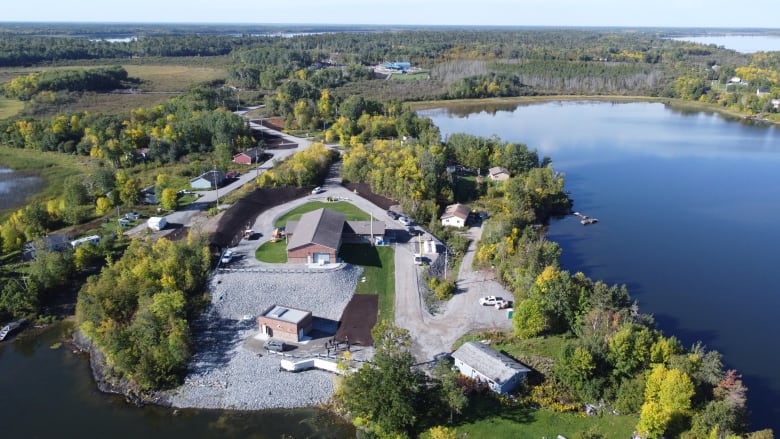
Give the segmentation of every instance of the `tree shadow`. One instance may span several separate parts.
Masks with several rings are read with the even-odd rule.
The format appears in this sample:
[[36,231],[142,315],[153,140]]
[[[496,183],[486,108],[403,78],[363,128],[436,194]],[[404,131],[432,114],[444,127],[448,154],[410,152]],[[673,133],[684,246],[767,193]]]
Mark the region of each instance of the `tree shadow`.
[[241,333],[254,327],[255,323],[254,319],[242,320],[227,319],[220,317],[212,306],[209,310],[198,317],[192,325],[194,354],[190,362],[188,373],[193,374],[205,374],[213,369],[223,367],[229,363],[237,346],[242,342]]
[[365,244],[345,244],[341,246],[339,254],[343,261],[354,265],[378,267],[383,267],[376,247]]

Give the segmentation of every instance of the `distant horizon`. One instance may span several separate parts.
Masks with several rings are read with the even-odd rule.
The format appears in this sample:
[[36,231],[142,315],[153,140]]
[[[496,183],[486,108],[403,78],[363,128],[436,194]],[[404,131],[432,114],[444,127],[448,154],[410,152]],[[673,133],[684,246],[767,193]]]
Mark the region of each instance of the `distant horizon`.
[[482,26],[515,27],[677,28],[780,29],[780,3],[776,0],[754,0],[748,8],[728,0],[659,0],[639,5],[617,0],[546,0],[542,2],[523,0],[397,0],[386,6],[379,4],[367,5],[359,0],[291,0],[269,4],[251,0],[223,0],[218,4],[208,0],[137,0],[126,8],[106,8],[104,2],[96,0],[82,0],[76,8],[72,3],[49,0],[26,0],[4,10],[4,23],[133,24],[283,25],[366,26]]
[[0,26],[7,25],[21,26],[26,25],[55,25],[59,26],[88,25],[154,26],[203,26],[226,27],[234,26],[239,27],[340,27],[411,28],[415,29],[426,28],[485,28],[508,29],[667,29],[700,30],[747,31],[777,32],[780,36],[780,27],[718,26],[683,26],[623,25],[518,25],[496,24],[421,24],[385,23],[300,23],[224,22],[194,22],[110,21],[6,21],[0,20]]

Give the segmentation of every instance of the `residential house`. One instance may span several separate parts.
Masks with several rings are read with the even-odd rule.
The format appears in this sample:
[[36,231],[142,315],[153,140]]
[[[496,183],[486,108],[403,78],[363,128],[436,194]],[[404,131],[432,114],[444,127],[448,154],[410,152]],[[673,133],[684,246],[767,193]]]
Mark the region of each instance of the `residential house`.
[[757,88],[756,94],[759,98],[760,97],[771,94],[770,93],[770,90],[765,88]]
[[278,305],[273,305],[264,311],[258,318],[258,326],[261,333],[267,337],[290,342],[300,342],[311,331],[313,318],[312,312]]
[[256,148],[250,148],[243,152],[234,155],[232,161],[235,163],[248,165],[256,163],[263,154],[262,149],[254,147]]
[[224,172],[217,170],[212,170],[206,172],[198,177],[190,181],[190,186],[195,189],[215,189],[221,185],[224,181],[226,177]]
[[465,376],[488,384],[492,391],[502,394],[507,394],[514,390],[520,383],[526,379],[527,375],[531,370],[525,365],[501,353],[482,343],[476,342],[466,342],[451,355],[455,361],[455,367]]
[[459,204],[448,205],[440,218],[443,226],[458,227],[464,227],[468,220],[471,210],[467,205]]
[[508,180],[510,177],[509,171],[502,167],[493,167],[489,169],[488,174],[489,178],[494,181],[498,181],[502,182]]

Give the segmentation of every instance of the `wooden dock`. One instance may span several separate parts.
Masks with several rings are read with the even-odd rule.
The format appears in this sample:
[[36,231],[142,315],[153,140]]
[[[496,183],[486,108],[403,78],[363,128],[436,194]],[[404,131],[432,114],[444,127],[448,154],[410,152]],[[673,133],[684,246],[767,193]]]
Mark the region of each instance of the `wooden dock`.
[[575,210],[572,214],[577,217],[580,218],[580,223],[583,225],[588,225],[597,223],[599,221],[597,218],[593,218],[576,211]]

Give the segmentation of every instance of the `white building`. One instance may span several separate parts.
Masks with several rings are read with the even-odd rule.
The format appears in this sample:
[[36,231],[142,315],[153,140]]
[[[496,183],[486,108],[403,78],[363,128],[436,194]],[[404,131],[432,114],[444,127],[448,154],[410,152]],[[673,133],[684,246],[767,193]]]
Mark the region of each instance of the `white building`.
[[458,227],[464,227],[472,210],[468,206],[457,203],[446,207],[444,212],[440,218],[443,226]]
[[491,390],[497,393],[508,394],[520,384],[531,370],[524,365],[482,343],[474,342],[466,342],[451,355],[455,360],[455,367],[465,376],[488,384]]

